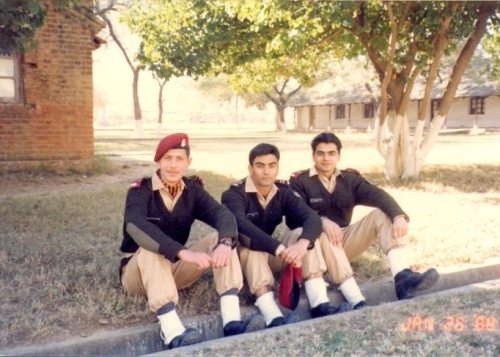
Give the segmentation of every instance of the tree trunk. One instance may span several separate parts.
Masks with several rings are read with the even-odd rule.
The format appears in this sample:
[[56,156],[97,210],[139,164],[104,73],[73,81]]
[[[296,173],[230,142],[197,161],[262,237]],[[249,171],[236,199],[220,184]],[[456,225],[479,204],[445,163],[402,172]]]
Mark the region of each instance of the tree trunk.
[[131,69],[133,73],[133,96],[134,114],[134,118],[136,122],[135,129],[135,133],[136,137],[142,137],[142,118],[141,109],[139,101],[138,88],[139,72],[142,68],[139,66],[134,66],[128,54],[120,40],[114,30],[113,24],[106,14],[106,11],[111,10],[111,8],[109,8],[100,13],[101,18],[105,21],[108,27],[111,36],[121,51],[127,63]]
[[285,123],[284,114],[285,107],[284,107],[280,105],[275,105],[276,109],[275,119],[276,125],[276,129],[277,131],[281,131],[282,133],[286,133],[286,127]]
[[387,178],[400,178],[403,172],[410,153],[409,127],[406,115],[397,115],[395,111],[391,109],[386,117],[381,128],[379,128],[378,134],[379,136],[378,141],[381,153],[385,160],[385,174]]
[[393,179],[398,178],[405,179],[418,177],[423,165],[425,159],[435,141],[442,126],[445,120],[445,116],[436,115],[433,119],[426,135],[427,141],[427,145],[420,145],[423,137],[425,121],[417,121],[412,141],[410,135],[409,126],[406,114],[402,115],[397,115],[394,111],[390,111],[384,121],[383,125],[378,127],[377,136],[377,141],[382,155],[385,161],[385,174],[388,179]]
[[162,129],[163,108],[163,93],[164,87],[168,80],[164,78],[163,82],[158,81],[157,79],[160,89],[159,88],[158,101],[158,121],[157,119],[158,124],[157,129],[157,133],[160,134]]
[[135,120],[135,134],[136,138],[142,138],[143,136],[143,131],[142,120]]
[[[133,96],[134,114],[134,118],[136,122],[136,130],[136,137],[141,138],[142,138],[143,134],[142,126],[142,114],[139,99],[138,91],[139,73],[140,69],[134,67],[133,72]],[[137,122],[141,122],[140,124],[138,123]]]

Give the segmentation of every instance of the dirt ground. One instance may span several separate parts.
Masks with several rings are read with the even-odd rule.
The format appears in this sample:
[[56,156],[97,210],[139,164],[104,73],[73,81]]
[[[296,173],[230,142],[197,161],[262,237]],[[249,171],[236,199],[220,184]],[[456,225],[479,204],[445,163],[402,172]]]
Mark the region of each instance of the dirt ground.
[[39,194],[59,192],[76,190],[81,191],[98,191],[107,186],[110,185],[123,183],[125,185],[132,182],[134,179],[149,175],[155,170],[155,164],[152,162],[140,161],[128,159],[110,157],[113,167],[111,171],[106,174],[86,175],[70,173],[60,174],[47,172],[23,173],[14,173],[0,174],[0,199],[4,198],[8,196],[28,194],[35,192]]

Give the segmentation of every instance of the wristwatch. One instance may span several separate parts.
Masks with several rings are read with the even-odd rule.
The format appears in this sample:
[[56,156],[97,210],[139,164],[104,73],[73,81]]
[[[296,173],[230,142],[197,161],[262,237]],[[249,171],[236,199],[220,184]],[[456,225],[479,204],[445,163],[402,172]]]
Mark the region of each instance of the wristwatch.
[[232,249],[233,244],[232,239],[226,238],[224,238],[220,240],[219,243],[220,244],[226,245],[231,247]]

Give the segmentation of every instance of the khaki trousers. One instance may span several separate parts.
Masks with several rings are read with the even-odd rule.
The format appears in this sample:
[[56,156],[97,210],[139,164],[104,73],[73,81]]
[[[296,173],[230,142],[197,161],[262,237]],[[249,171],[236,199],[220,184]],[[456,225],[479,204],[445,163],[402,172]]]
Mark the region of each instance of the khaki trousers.
[[[284,269],[286,262],[280,258],[261,251],[251,250],[240,245],[239,250],[240,258],[243,274],[248,284],[252,295],[261,288],[267,285],[273,286],[275,281],[273,274]],[[305,281],[311,274],[320,272],[324,273],[326,270],[326,265],[322,254],[320,244],[316,239],[314,248],[307,251],[302,260],[303,277]],[[298,228],[287,232],[277,239],[287,247],[296,242],[302,232],[302,228]]]
[[[200,278],[205,271],[197,269],[195,264],[179,261],[172,263],[162,255],[140,248],[134,254],[128,263],[122,270],[122,284],[126,292],[147,297],[151,311],[156,313],[161,307],[172,301],[176,306],[178,302],[178,291],[190,286]],[[213,268],[214,281],[217,293],[221,295],[231,289],[241,290],[243,283],[243,279],[240,263],[236,249],[233,249],[229,266],[221,268]],[[210,254],[218,244],[218,233],[216,232],[204,237],[188,250]]]
[[379,209],[375,209],[360,220],[350,226],[342,228],[343,236],[343,248],[333,246],[324,233],[319,239],[328,273],[333,282],[337,284],[341,284],[354,275],[351,267],[350,262],[367,250],[372,243],[378,238],[384,254],[386,254],[392,249],[398,247],[404,247],[405,238],[403,237],[397,239],[393,238],[392,231],[392,223],[390,219],[384,212]]

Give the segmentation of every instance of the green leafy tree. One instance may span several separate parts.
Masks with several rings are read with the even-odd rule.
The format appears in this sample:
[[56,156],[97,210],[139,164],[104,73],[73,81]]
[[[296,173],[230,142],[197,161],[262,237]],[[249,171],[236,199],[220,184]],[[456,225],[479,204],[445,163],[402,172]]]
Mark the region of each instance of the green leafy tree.
[[[299,52],[308,47],[316,47],[322,51],[330,51],[333,47],[338,54],[341,50],[348,59],[362,54],[367,56],[377,74],[380,84],[380,101],[377,137],[377,148],[384,158],[386,175],[391,178],[407,178],[417,176],[428,153],[433,145],[442,126],[466,67],[488,28],[497,24],[498,2],[415,1],[397,2],[388,1],[366,2],[329,2],[250,0],[244,1],[228,0],[226,4],[230,11],[237,13],[242,21],[251,21],[256,28],[265,25],[280,29],[266,47],[277,54]],[[440,105],[434,118],[429,118],[432,89],[439,74],[441,62],[450,51],[459,51],[451,72],[446,79],[447,83]],[[413,136],[411,136],[406,112],[415,81],[424,77],[425,90]],[[425,124],[431,119],[428,130],[424,132]],[[464,44],[460,49],[456,44]]]
[[491,79],[497,81],[497,91],[500,91],[500,57],[498,53],[500,49],[500,31],[498,30],[487,34],[484,41],[483,46],[485,53],[489,55],[488,60],[486,66],[486,71]]
[[200,78],[200,79],[197,83],[197,89],[204,94],[218,102],[230,102],[234,98],[236,94],[228,80],[227,75],[223,74],[219,74],[219,75]]
[[319,56],[313,56],[312,54],[303,52],[300,57],[294,58],[289,57],[265,58],[261,58],[236,67],[233,72],[228,77],[233,89],[245,99],[249,103],[255,102],[258,105],[263,105],[267,102],[272,102],[276,110],[275,120],[276,124],[276,130],[286,132],[284,112],[288,101],[295,95],[296,95],[303,86],[310,87],[321,73],[321,69],[325,61]]
[[177,70],[172,66],[168,63],[164,63],[160,61],[147,57],[144,53],[143,44],[141,43],[139,51],[136,57],[143,67],[149,69],[152,73],[153,77],[157,82],[159,87],[158,100],[158,120],[157,118],[158,125],[157,129],[158,133],[161,133],[163,121],[163,91],[165,86],[172,76],[178,76],[179,74]]
[[[407,1],[403,2],[383,1],[338,1],[224,0],[185,0],[167,1],[151,0],[140,4],[135,15],[135,31],[143,37],[145,51],[158,56],[186,74],[196,76],[212,72],[232,73],[240,66],[260,59],[279,58],[297,58],[304,53],[331,54],[348,58],[364,55],[368,58],[380,81],[380,102],[376,146],[386,162],[385,171],[389,178],[407,178],[417,176],[442,127],[465,69],[489,27],[497,25],[498,2],[484,1]],[[439,75],[442,61],[451,51],[457,51],[458,56],[449,75],[444,80],[448,83],[434,118],[429,118],[432,89]],[[417,79],[423,79],[426,84],[414,133],[410,133],[407,112],[411,94]]]
[[34,48],[36,45],[35,37],[36,29],[42,26],[46,16],[46,12],[39,0],[0,0],[0,53],[9,54],[19,51],[26,52]]
[[167,63],[179,70],[178,75],[186,74],[195,78],[223,73],[227,74],[234,91],[249,102],[257,98],[260,105],[270,101],[276,106],[276,129],[286,131],[284,124],[284,111],[287,101],[303,86],[309,86],[313,84],[319,61],[322,56],[315,51],[304,51],[295,57],[266,56],[267,44],[262,37],[272,40],[272,26],[262,26],[268,30],[260,33],[259,38],[255,37],[257,30],[251,22],[239,20],[237,14],[230,11],[222,1],[159,1],[151,0],[136,5],[129,14],[128,21],[130,28],[143,38],[143,55],[147,62],[160,62]]
[[47,15],[45,7],[48,3],[52,3],[56,9],[61,10],[71,8],[76,8],[87,5],[83,0],[0,0],[0,53],[8,53],[21,52],[25,53],[37,47],[37,42],[35,38],[36,30],[44,24]]

